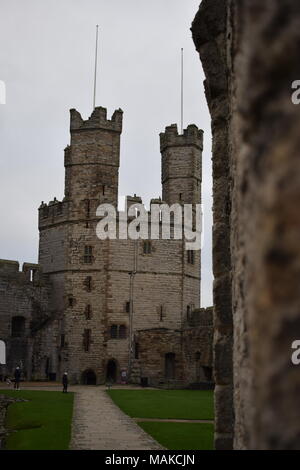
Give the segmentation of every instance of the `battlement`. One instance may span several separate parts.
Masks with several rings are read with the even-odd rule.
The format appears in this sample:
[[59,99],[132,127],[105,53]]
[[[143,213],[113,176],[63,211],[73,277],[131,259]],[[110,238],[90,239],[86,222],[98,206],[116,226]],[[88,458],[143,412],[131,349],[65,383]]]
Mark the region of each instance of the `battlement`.
[[48,225],[50,220],[52,223],[61,221],[66,218],[67,218],[68,214],[68,202],[64,200],[60,201],[55,198],[46,205],[43,200],[38,210],[39,212],[39,226],[44,224]]
[[18,261],[0,259],[0,275],[4,273],[12,273],[19,272],[19,270],[20,266]]
[[79,112],[75,109],[70,110],[70,131],[95,130],[100,129],[118,132],[118,133],[122,133],[123,110],[119,109],[114,112],[110,120],[107,117],[107,109],[102,107],[96,107],[92,113],[88,120],[84,120]]
[[196,125],[192,124],[187,127],[188,128],[184,130],[183,134],[179,134],[178,131],[177,124],[173,124],[170,126],[166,127],[165,132],[160,134],[160,148],[162,153],[167,147],[190,146],[195,146],[201,150],[203,150],[203,131],[199,129]]
[[129,207],[130,207],[135,204],[142,204],[142,198],[134,194],[134,196],[126,196],[126,208],[128,211]]
[[43,276],[41,266],[38,264],[32,263],[28,263],[24,262],[22,266],[22,271],[20,271],[20,263],[17,261],[0,259],[0,276],[5,278],[14,279],[17,281],[28,283],[35,282],[40,282],[44,278],[48,278],[45,275]]
[[189,327],[212,327],[213,325],[213,307],[209,307],[207,308],[203,308],[193,310],[187,322]]

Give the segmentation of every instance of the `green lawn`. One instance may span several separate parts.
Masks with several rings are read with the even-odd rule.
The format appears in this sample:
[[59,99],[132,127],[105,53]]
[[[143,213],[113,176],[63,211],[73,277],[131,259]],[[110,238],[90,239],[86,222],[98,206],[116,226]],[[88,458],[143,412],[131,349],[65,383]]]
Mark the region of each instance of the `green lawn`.
[[183,390],[111,390],[107,392],[115,403],[127,414],[132,417],[141,418],[199,419],[208,420],[213,419],[214,415],[213,406],[213,391]]
[[214,431],[213,424],[183,423],[153,422],[139,422],[138,424],[159,443],[164,447],[170,450],[213,450],[213,435]]
[[[107,392],[114,402],[127,414],[131,417],[140,418],[169,419],[210,420],[214,419],[213,404],[213,391],[183,390],[111,390]],[[171,450],[209,450],[213,449],[213,424],[207,423],[192,423],[158,422],[159,421],[149,422],[143,421],[138,423],[142,428],[164,447]]]
[[68,449],[71,433],[71,426],[73,406],[73,393],[63,394],[62,392],[50,391],[36,391],[22,390],[19,392],[8,390],[0,390],[0,394],[30,400],[26,402],[15,403],[9,406],[6,418],[6,429],[17,432],[10,433],[6,441],[6,450],[64,450]]

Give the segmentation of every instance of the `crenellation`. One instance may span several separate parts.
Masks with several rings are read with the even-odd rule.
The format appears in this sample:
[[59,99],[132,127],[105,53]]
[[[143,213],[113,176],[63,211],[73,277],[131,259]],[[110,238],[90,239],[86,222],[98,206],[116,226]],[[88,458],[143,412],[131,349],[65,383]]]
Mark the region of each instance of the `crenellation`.
[[199,129],[196,125],[192,124],[187,127],[187,129],[184,129],[183,134],[179,134],[177,124],[173,124],[170,126],[166,127],[165,132],[160,134],[160,144],[161,152],[164,152],[167,148],[171,147],[190,146],[194,146],[202,151],[203,149],[203,131]]
[[83,120],[80,113],[75,109],[70,109],[70,114],[71,118],[70,125],[71,132],[77,131],[102,129],[103,130],[114,131],[120,133],[122,132],[123,110],[119,109],[114,112],[110,120],[107,117],[107,109],[102,107],[96,107],[92,113],[88,120]]

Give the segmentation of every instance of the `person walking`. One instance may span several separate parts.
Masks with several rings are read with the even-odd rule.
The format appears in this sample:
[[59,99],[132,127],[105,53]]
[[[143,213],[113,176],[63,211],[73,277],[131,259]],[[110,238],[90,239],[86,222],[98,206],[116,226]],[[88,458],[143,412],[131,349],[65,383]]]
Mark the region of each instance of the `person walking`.
[[20,390],[20,383],[21,375],[21,371],[19,366],[17,366],[15,370],[14,377],[15,381],[14,379],[14,389],[16,390]]
[[67,393],[68,385],[68,375],[66,371],[63,375],[62,381],[63,387],[63,393]]

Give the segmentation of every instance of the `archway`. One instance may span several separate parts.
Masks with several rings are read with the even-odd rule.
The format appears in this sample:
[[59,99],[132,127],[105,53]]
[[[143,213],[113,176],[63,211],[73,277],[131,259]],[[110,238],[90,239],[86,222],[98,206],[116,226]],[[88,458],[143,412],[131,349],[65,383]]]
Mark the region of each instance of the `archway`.
[[106,380],[110,382],[115,383],[117,380],[117,362],[113,359],[112,359],[108,361],[106,371]]
[[82,375],[82,384],[87,385],[96,385],[96,376],[95,372],[91,369],[87,369],[89,370],[84,371]]
[[175,354],[173,353],[167,353],[165,356],[165,378],[168,379],[175,379]]

